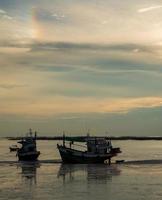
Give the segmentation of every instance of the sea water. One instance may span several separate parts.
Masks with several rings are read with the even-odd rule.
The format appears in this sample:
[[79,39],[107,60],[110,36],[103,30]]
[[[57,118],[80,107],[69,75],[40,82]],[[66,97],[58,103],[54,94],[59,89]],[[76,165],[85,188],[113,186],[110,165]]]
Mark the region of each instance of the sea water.
[[137,162],[130,162],[123,164],[113,164],[110,166],[103,164],[78,164],[74,165],[57,163],[60,159],[59,154],[56,148],[56,141],[38,141],[38,148],[41,152],[39,159],[41,163],[17,163],[16,152],[9,152],[9,146],[15,143],[15,141],[10,141],[2,139],[0,141],[0,199],[5,200],[9,199],[16,200],[29,200],[27,199],[36,200],[72,200],[70,199],[79,200],[105,199],[114,200],[140,200],[144,199],[151,200],[162,199],[162,141],[113,141],[114,146],[118,146],[121,147],[122,152],[120,156],[116,157],[113,161],[115,163],[115,159],[129,161],[139,161]]

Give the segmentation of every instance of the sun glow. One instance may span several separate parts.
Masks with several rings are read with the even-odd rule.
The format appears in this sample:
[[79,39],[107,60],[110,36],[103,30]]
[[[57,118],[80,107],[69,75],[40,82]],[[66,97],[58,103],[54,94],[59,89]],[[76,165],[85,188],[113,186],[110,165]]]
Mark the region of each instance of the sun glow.
[[33,7],[31,11],[31,28],[30,30],[31,38],[37,40],[42,39],[43,35],[42,36],[43,31],[41,25],[38,21],[37,17],[37,13],[39,9],[40,8],[34,7]]

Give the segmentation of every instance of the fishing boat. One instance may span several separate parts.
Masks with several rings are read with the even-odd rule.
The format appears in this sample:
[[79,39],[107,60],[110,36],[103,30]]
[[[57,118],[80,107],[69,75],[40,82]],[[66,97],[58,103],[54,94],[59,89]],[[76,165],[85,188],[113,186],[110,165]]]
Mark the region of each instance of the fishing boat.
[[117,154],[121,153],[121,152],[120,148],[114,148],[111,143],[111,140],[107,140],[106,138],[102,137],[91,137],[89,136],[85,138],[85,141],[86,145],[84,146],[86,149],[84,150],[76,149],[75,146],[84,147],[82,145],[74,144],[74,140],[70,141],[68,147],[66,143],[69,138],[66,138],[64,135],[63,137],[63,143],[62,145],[58,144],[57,145],[60,155],[62,159],[63,163],[84,163],[82,164],[91,163],[105,163],[107,160],[110,165],[111,163],[111,158],[117,156]]
[[11,152],[16,151],[20,148],[16,145],[12,145],[9,147],[10,151]]
[[34,137],[31,129],[29,129],[29,132],[26,137],[22,139],[22,140],[17,143],[19,143],[23,146],[22,147],[18,149],[17,154],[19,161],[36,161],[39,155],[40,155],[40,151],[37,151],[36,141],[37,137],[36,131]]

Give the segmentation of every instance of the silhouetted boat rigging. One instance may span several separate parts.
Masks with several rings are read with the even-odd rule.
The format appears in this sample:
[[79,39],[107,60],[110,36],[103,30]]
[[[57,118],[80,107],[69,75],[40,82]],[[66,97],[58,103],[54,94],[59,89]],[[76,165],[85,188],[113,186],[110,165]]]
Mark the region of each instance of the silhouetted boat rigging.
[[33,136],[32,130],[30,128],[28,135],[22,139],[22,140],[17,143],[19,143],[23,146],[22,147],[18,149],[17,154],[19,161],[36,161],[39,155],[40,155],[40,151],[37,151],[36,141],[37,137],[36,131],[34,137]]
[[[86,149],[85,151],[79,150],[73,148],[74,146],[78,146],[83,147],[82,145],[78,145],[74,144],[75,139],[70,141],[70,138],[63,136],[63,144],[61,145],[57,144],[57,148],[59,149],[60,155],[62,159],[63,163],[103,163],[107,160],[108,160],[110,165],[111,163],[111,158],[117,156],[118,153],[121,153],[120,148],[116,148],[112,147],[111,140],[108,140],[104,138],[98,137],[92,137],[88,136],[85,138],[86,146],[83,146],[87,148]],[[69,146],[67,146],[64,142],[68,140],[69,142]]]

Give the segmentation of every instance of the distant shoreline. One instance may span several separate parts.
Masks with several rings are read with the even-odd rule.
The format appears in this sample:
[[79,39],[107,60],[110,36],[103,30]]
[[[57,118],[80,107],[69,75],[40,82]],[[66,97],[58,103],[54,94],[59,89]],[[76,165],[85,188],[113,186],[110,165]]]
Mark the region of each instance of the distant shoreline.
[[[108,136],[110,137],[104,136],[92,136],[90,137],[95,137],[100,138],[98,137],[114,140],[143,140],[141,141],[148,140],[162,140],[162,136]],[[38,135],[37,140],[63,140],[63,136],[39,136]],[[87,137],[88,136],[66,136],[65,139],[68,140],[72,140],[80,142],[84,142]],[[3,139],[14,140],[20,140],[24,137],[6,137]]]

